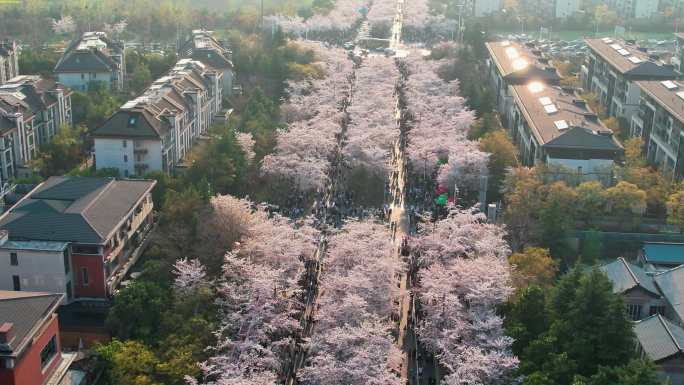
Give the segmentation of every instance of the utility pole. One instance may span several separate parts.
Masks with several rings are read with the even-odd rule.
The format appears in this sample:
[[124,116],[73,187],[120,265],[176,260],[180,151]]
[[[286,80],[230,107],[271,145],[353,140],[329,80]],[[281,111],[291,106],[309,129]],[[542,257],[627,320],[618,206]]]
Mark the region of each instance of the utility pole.
[[260,7],[260,29],[263,34],[264,26],[264,0],[261,0]]

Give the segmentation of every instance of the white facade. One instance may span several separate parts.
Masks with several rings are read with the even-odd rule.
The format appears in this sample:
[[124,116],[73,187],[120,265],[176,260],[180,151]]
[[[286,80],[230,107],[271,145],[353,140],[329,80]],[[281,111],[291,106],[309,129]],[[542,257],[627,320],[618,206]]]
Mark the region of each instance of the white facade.
[[110,89],[112,84],[112,74],[107,72],[103,72],[99,73],[57,73],[58,81],[70,88],[82,91],[86,91],[89,83],[94,81],[101,82],[105,89]]
[[556,0],[555,5],[555,18],[566,18],[573,15],[580,10],[580,0]]
[[618,16],[628,19],[650,18],[658,12],[659,0],[611,0],[608,5],[614,9]]
[[[13,290],[17,289],[14,285],[18,282],[22,291],[57,293],[65,294],[65,301],[68,302],[72,297],[73,290],[70,255],[67,243],[51,242],[21,242],[7,241],[0,249],[0,290]],[[40,250],[42,248],[47,250]]]
[[[96,169],[109,168],[115,168],[119,170],[121,176],[127,177],[128,176],[144,174],[155,171],[164,171],[162,160],[162,147],[161,140],[147,139],[138,140],[107,138],[95,138],[94,143],[96,158]],[[140,169],[140,174],[136,171]]]
[[659,2],[658,0],[634,0],[634,17],[638,19],[639,18],[649,18],[658,12],[658,8]]
[[481,17],[486,16],[499,11],[502,9],[502,0],[472,0],[472,15],[475,17]]

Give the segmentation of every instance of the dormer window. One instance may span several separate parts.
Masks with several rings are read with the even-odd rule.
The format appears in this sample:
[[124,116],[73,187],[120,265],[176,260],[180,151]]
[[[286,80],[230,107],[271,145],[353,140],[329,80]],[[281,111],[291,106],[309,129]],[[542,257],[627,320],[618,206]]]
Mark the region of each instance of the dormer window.
[[137,117],[133,116],[132,115],[129,119],[128,124],[129,127],[132,127],[136,125],[137,121]]

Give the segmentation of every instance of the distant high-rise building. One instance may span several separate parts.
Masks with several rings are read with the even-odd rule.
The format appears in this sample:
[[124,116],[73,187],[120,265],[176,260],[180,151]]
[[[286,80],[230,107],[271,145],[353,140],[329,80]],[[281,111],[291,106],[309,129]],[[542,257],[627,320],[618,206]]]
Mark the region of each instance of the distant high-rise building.
[[532,17],[536,17],[542,20],[547,20],[557,18],[567,18],[580,10],[580,0],[521,0],[520,5],[524,13]]
[[480,17],[486,16],[500,11],[503,7],[503,0],[466,0],[464,3],[464,14],[469,16]]
[[610,0],[608,3],[609,7],[615,11],[620,18],[625,19],[632,19],[649,18],[658,12],[659,0]]
[[15,41],[5,41],[0,43],[0,84],[3,84],[9,80],[19,75],[19,67],[18,63],[19,51]]

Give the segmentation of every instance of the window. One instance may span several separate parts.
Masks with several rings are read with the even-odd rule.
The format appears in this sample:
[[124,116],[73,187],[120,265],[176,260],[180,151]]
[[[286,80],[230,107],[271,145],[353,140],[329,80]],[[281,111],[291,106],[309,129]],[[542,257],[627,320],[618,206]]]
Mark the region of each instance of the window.
[[88,286],[89,284],[89,279],[88,270],[86,267],[82,267],[81,270],[82,282],[81,280],[82,286]]
[[56,336],[53,336],[50,340],[42,350],[40,355],[41,361],[41,368],[45,368],[45,366],[51,362],[53,357],[55,357],[57,351]]
[[650,306],[649,312],[649,316],[656,315],[654,314],[659,314],[664,316],[666,311],[666,307],[664,306]]
[[76,246],[72,246],[72,253],[77,254],[96,254],[94,255],[100,254],[100,252],[98,246],[74,245]]
[[82,80],[83,79],[85,78],[85,74],[83,73],[80,74]]
[[127,155],[124,155],[124,162],[127,162],[128,160],[128,159]]
[[72,284],[70,280],[66,285],[66,289],[67,301],[70,302],[72,298]]
[[20,279],[18,275],[13,275],[12,277],[13,283],[13,287],[14,291],[21,291]]
[[65,274],[68,274],[70,271],[70,266],[69,255],[68,250],[64,250],[63,255],[63,259],[65,270]]
[[630,320],[639,320],[641,315],[641,305],[628,304],[627,306],[626,304],[626,311],[627,315]]
[[10,255],[10,264],[13,266],[18,266],[18,258],[17,253],[13,252],[11,252]]
[[[122,147],[125,148],[127,147],[127,140],[123,140],[122,143]],[[134,118],[130,118],[133,120],[134,120]]]

